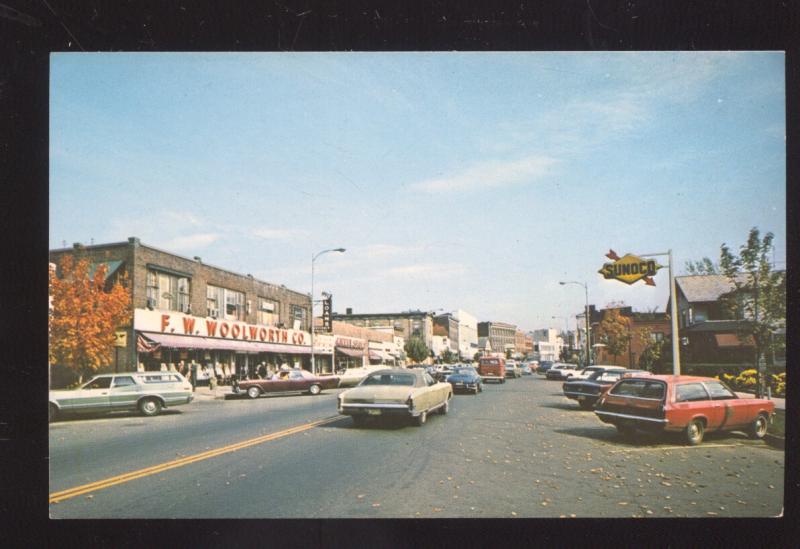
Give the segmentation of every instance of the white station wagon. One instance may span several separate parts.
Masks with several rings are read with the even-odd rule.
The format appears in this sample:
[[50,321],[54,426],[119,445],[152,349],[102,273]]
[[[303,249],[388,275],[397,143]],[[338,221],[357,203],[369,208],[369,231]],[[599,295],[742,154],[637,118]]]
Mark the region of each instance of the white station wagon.
[[194,397],[190,383],[178,372],[128,372],[126,373],[97,375],[79,388],[70,390],[54,390],[49,392],[49,420],[53,421],[58,415],[74,413],[101,413],[115,411],[139,410],[144,416],[156,416],[162,408],[190,403]]

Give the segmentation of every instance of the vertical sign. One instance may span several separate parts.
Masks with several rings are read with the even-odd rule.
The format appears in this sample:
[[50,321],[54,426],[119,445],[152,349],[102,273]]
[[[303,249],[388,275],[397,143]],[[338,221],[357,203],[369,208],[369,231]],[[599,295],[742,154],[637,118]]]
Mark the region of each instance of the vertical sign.
[[323,331],[330,333],[332,330],[331,314],[332,304],[332,296],[328,295],[323,301],[323,311],[322,315],[323,327]]

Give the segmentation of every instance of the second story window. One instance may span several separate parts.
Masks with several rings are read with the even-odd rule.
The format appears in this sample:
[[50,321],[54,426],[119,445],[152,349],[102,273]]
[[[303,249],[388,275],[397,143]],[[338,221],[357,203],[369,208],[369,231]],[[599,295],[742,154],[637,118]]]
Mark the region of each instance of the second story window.
[[279,321],[279,308],[277,302],[266,298],[259,297],[258,300],[257,319],[257,323],[260,324],[272,326],[277,325]]
[[184,277],[173,274],[152,269],[148,269],[146,283],[147,307],[152,308],[190,313],[190,278]]
[[211,285],[207,285],[207,315],[215,318],[219,318],[229,320],[245,320],[245,315],[244,306],[245,298],[244,293]]
[[[305,327],[306,309],[296,305],[292,305],[292,316],[293,324],[297,329]],[[299,321],[299,326],[297,325]]]

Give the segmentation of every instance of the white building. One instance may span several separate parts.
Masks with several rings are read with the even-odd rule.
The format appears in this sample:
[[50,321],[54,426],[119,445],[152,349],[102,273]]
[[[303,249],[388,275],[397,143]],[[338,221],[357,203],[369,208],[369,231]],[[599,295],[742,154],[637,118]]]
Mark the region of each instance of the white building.
[[559,361],[561,350],[563,346],[563,340],[557,329],[551,328],[536,330],[532,332],[535,349],[538,347],[539,360]]
[[479,350],[479,341],[477,333],[477,318],[463,310],[459,310],[453,311],[452,316],[459,321],[458,347],[461,360],[472,360],[474,356]]

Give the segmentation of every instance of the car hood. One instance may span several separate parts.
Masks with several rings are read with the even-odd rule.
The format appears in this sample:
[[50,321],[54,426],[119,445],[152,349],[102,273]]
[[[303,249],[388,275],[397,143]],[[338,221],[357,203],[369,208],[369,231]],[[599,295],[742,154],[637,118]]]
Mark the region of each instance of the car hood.
[[466,374],[453,374],[448,377],[448,381],[475,381],[479,378],[472,375]]
[[363,399],[394,400],[398,400],[405,402],[416,388],[411,386],[389,385],[368,385],[353,388],[346,391],[340,395],[343,400]]

